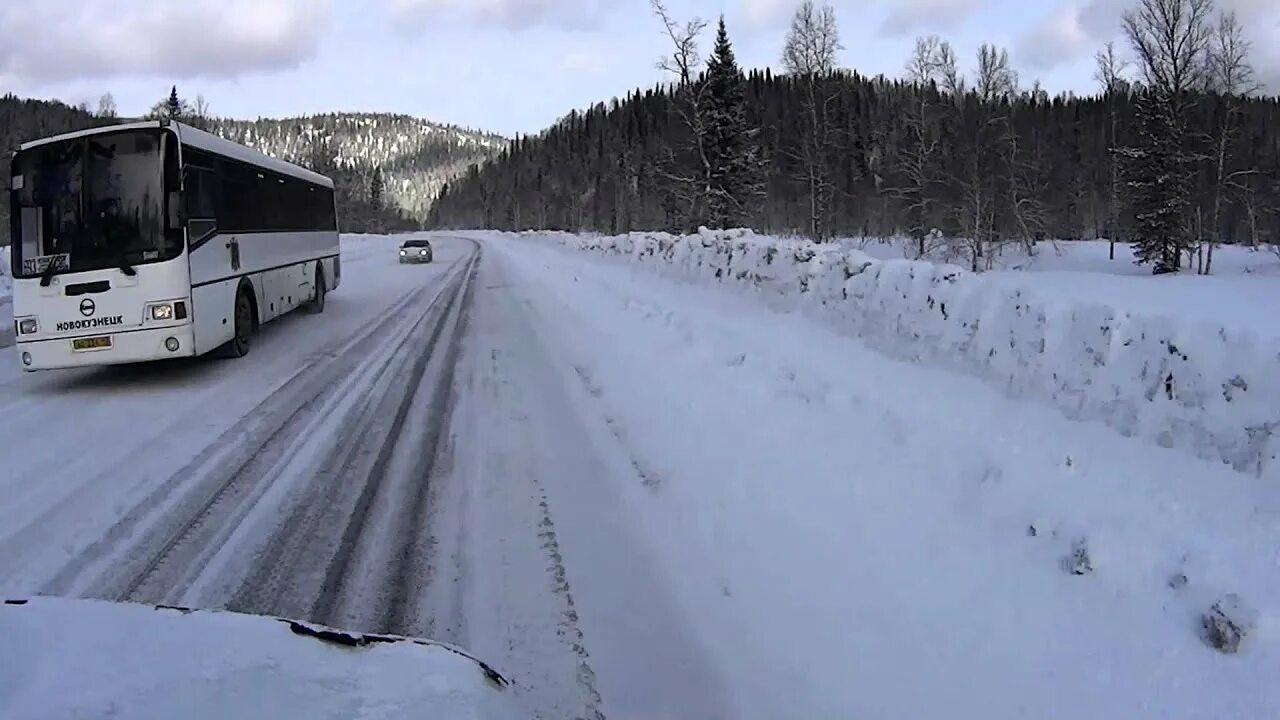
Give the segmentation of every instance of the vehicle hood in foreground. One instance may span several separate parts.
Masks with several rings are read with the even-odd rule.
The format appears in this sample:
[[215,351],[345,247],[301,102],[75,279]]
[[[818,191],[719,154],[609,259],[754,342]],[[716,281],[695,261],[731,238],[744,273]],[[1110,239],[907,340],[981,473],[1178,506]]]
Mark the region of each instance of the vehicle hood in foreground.
[[518,719],[508,681],[482,662],[451,646],[422,640],[347,633],[285,620],[229,613],[81,600],[34,598],[0,603],[0,635],[6,648],[0,654],[0,717],[27,720],[90,717],[199,720],[224,718],[276,720],[346,718],[401,720],[433,718]]

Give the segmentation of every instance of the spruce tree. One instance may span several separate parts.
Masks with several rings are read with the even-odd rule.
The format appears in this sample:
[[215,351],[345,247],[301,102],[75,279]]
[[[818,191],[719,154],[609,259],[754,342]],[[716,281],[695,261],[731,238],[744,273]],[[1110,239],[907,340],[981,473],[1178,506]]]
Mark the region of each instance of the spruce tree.
[[722,15],[719,22],[715,46],[706,71],[706,97],[701,109],[706,136],[705,151],[709,174],[706,192],[707,219],[712,227],[729,228],[744,225],[751,219],[751,203],[759,193],[759,166],[754,130],[749,127],[746,116],[745,79],[737,64]]
[[176,88],[175,84],[171,89],[171,94],[167,100],[165,109],[168,119],[173,120],[180,120],[183,115],[183,103],[178,94]]
[[369,189],[369,195],[371,203],[375,208],[380,209],[383,207],[384,180],[382,172],[380,167],[374,167],[372,174]]
[[1183,134],[1179,118],[1175,117],[1174,105],[1154,89],[1147,89],[1137,97],[1135,107],[1139,137],[1138,146],[1121,151],[1125,160],[1130,209],[1133,219],[1133,239],[1135,260],[1140,264],[1152,263],[1154,275],[1177,272],[1181,265],[1181,255],[1190,245],[1186,224],[1190,211],[1190,190],[1188,186],[1191,170],[1179,141]]

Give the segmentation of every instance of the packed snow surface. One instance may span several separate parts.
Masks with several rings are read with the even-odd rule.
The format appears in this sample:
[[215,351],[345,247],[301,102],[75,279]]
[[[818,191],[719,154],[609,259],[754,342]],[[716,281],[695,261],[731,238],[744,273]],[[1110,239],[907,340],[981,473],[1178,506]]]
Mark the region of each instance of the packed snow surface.
[[[773,720],[777,718],[1273,719],[1280,704],[1280,485],[1100,422],[1074,420],[1037,392],[1006,392],[983,367],[1033,379],[1027,316],[994,311],[1008,298],[969,277],[851,254],[731,235],[732,261],[711,263],[722,237],[638,240],[623,254],[620,240],[456,232],[433,236],[438,263],[400,267],[393,238],[343,237],[344,281],[323,313],[271,322],[244,360],[22,375],[11,350],[0,368],[0,411],[17,441],[0,444],[0,575],[0,597],[66,595],[240,610],[449,642],[482,659],[505,677],[524,717]],[[972,354],[953,355],[956,330],[927,301],[945,299],[948,315],[981,319]],[[1013,336],[1022,353],[975,361]],[[110,659],[115,645],[87,649]],[[1128,374],[1111,378],[1127,394]]]
[[[893,360],[800,315],[778,313],[745,298],[679,283],[528,237],[494,236],[485,249],[501,256],[582,387],[581,402],[604,418],[605,437],[631,463],[635,478],[622,491],[699,638],[737,703],[727,717],[1266,718],[1280,708],[1280,648],[1273,627],[1280,596],[1280,489],[1273,483],[1117,434],[1101,424],[1070,421],[1046,402],[1011,398],[955,371]],[[1203,615],[1225,595],[1235,593],[1264,618],[1236,656],[1224,656],[1208,645],[1199,630]],[[611,615],[582,603],[586,644]],[[591,544],[588,534],[564,550],[572,580],[575,555]],[[679,270],[713,283],[715,268],[689,264]],[[561,237],[577,248],[607,241]],[[776,299],[785,283],[757,291]]]

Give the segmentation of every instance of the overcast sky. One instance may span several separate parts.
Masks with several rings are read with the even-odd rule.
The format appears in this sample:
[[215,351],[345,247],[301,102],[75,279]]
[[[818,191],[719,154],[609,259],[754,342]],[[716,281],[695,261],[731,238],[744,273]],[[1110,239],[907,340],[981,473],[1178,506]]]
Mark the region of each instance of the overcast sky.
[[[1,0],[0,5],[0,92],[94,103],[105,90],[114,93],[122,114],[141,114],[175,83],[184,95],[204,94],[216,114],[247,118],[335,111],[393,111],[510,134],[540,130],[567,112],[661,80],[654,63],[669,49],[645,0],[34,0]],[[937,33],[953,42],[968,66],[979,42],[1006,45],[1025,85],[1038,78],[1049,91],[1093,92],[1093,52],[1118,33],[1120,16],[1129,0],[831,0],[841,24],[843,65],[866,74],[899,75],[916,34]],[[667,0],[679,18],[725,16],[742,65],[776,68],[786,24],[798,0]],[[1273,93],[1280,88],[1280,0],[1217,0],[1221,7],[1236,7],[1255,43],[1254,62]]]

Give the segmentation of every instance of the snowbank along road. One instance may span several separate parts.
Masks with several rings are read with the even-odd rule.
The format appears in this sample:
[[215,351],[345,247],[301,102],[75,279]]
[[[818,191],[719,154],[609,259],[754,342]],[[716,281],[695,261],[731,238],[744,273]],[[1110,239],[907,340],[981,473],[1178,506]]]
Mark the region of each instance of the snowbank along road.
[[[510,678],[531,718],[1009,718],[1274,717],[1280,656],[1272,626],[1280,584],[1275,528],[1280,494],[1253,478],[1062,416],[1048,405],[1006,398],[970,377],[891,360],[806,319],[532,239],[472,233],[436,237],[436,264],[398,266],[394,238],[344,237],[344,283],[321,316],[296,315],[265,326],[249,357],[22,376],[9,349],[0,364],[0,469],[0,594],[90,597],[287,616],[356,630],[423,636],[463,646]],[[1201,612],[1226,594],[1238,594],[1257,622],[1235,656],[1211,650],[1195,631]]]

